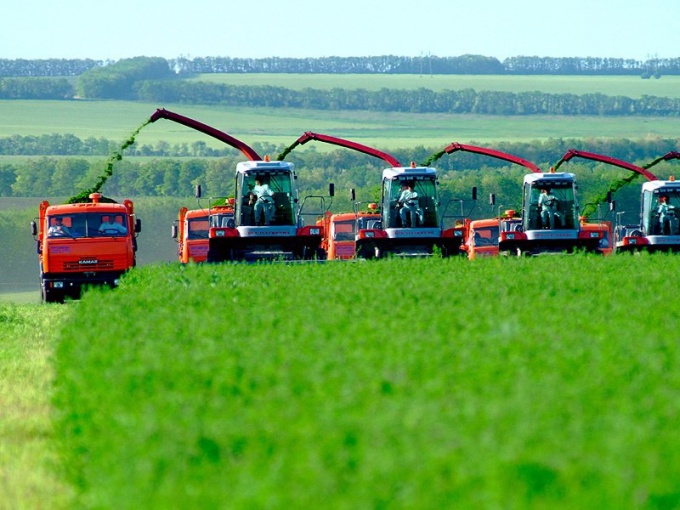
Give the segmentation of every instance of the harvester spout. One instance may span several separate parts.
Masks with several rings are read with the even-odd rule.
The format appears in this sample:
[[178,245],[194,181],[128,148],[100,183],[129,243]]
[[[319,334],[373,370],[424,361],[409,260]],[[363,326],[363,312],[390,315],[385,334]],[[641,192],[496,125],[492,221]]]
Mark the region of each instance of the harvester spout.
[[303,145],[308,142],[314,140],[351,149],[383,160],[393,167],[399,167],[401,166],[397,159],[387,153],[362,144],[337,137],[308,131],[303,134],[277,158],[281,160],[294,148],[298,145]]
[[609,164],[615,166],[617,166],[644,176],[649,181],[657,180],[656,176],[644,168],[616,158],[595,153],[573,149],[569,149],[553,168],[556,170],[563,163],[568,161],[575,157],[580,157]]
[[653,166],[662,161],[667,161],[673,159],[680,159],[680,152],[676,151],[671,151],[666,154],[658,158],[647,164],[643,165],[643,168],[647,169]]
[[157,109],[150,118],[150,122],[154,122],[159,119],[165,119],[173,121],[199,131],[215,138],[238,150],[251,161],[261,161],[262,159],[255,150],[243,142],[217,129],[195,120],[170,111],[165,109]]
[[543,173],[538,166],[525,159],[506,153],[492,149],[453,142],[441,151],[431,156],[425,165],[426,166],[437,160],[445,154],[450,154],[457,151],[463,151],[470,152],[492,157],[522,166],[529,169],[535,173]]

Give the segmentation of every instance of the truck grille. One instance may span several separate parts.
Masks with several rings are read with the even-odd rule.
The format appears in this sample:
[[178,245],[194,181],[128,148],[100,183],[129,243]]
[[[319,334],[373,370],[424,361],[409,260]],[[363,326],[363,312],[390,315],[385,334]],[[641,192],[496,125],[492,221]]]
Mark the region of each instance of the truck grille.
[[90,270],[94,271],[107,270],[112,270],[114,267],[114,260],[109,260],[82,259],[77,261],[65,261],[63,267],[64,271],[83,271]]

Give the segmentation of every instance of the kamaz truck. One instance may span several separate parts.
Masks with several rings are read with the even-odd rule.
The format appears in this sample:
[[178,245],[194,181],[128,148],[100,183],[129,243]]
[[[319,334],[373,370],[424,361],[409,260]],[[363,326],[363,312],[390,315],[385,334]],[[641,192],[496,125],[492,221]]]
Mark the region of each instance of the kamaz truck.
[[39,260],[41,297],[44,302],[62,302],[67,298],[78,299],[85,287],[96,285],[117,286],[122,275],[136,265],[137,235],[141,230],[141,221],[136,218],[132,201],[126,199],[122,204],[104,199],[100,193],[92,193],[89,202],[58,205],[50,205],[48,201],[41,202],[39,209],[39,219],[31,224],[33,236],[36,240]]

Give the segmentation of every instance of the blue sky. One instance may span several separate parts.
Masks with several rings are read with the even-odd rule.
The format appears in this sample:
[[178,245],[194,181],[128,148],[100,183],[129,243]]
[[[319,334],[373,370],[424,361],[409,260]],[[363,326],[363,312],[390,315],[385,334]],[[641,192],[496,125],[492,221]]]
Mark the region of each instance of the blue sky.
[[563,2],[547,0],[420,0],[407,2],[400,0],[285,1],[281,0],[117,0],[111,3],[92,0],[21,0],[3,8],[3,28],[0,32],[0,57],[9,59],[78,58],[113,60],[137,56],[156,56],[164,58],[221,56],[234,57],[301,57],[394,55],[405,56],[478,54],[502,59],[513,56],[584,57],[617,57],[643,60],[652,57],[680,57],[680,32],[675,23],[680,13],[680,0],[567,0]]

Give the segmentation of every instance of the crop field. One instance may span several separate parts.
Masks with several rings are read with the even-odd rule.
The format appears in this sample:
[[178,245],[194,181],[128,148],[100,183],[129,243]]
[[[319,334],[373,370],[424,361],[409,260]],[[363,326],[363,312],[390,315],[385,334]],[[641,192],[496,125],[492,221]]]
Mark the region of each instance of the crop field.
[[[82,139],[92,137],[123,141],[159,108],[166,108],[223,130],[250,145],[260,142],[286,147],[306,131],[315,131],[354,140],[367,145],[390,149],[409,148],[419,146],[440,148],[454,141],[465,143],[492,143],[500,141],[522,141],[527,142],[557,138],[582,139],[609,138],[638,140],[648,138],[676,138],[678,133],[678,119],[663,117],[520,116],[505,116],[430,114],[364,111],[331,111],[277,108],[247,108],[169,104],[154,104],[118,101],[18,101],[0,101],[0,137],[72,134]],[[199,141],[216,148],[223,148],[222,143],[187,127],[168,121],[160,120],[142,129],[136,143],[155,146],[160,142],[189,145]],[[316,146],[300,150],[333,150]],[[8,156],[0,156],[3,162]]]
[[614,96],[624,96],[638,99],[642,95],[664,97],[680,97],[680,76],[664,76],[659,79],[642,79],[638,76],[564,76],[542,75],[525,76],[491,75],[431,75],[426,73],[420,75],[352,74],[296,74],[274,73],[216,73],[195,75],[191,80],[239,86],[272,86],[300,90],[304,88],[323,89],[341,88],[349,90],[353,89],[378,90],[385,88],[410,90],[424,88],[437,91],[467,89],[510,92],[515,93],[537,91],[553,94],[575,94],[580,95],[597,93]]
[[[92,290],[81,301],[65,305],[1,304],[0,315],[11,332],[0,333],[4,372],[38,350],[40,360],[12,378],[9,394],[36,399],[32,411],[35,425],[0,414],[0,432],[19,441],[38,441],[43,447],[14,460],[5,448],[1,479],[13,479],[14,508],[375,508],[676,508],[680,503],[680,440],[676,431],[680,415],[680,349],[675,336],[680,318],[669,309],[667,284],[680,265],[679,258],[662,254],[612,257],[578,256],[525,259],[436,259],[290,265],[149,266],[132,271],[116,291]],[[57,470],[38,469],[42,476],[29,499],[28,481],[10,477],[9,468],[22,472],[58,461]],[[4,501],[10,486],[0,484],[0,501]],[[40,350],[30,339],[41,333]]]

